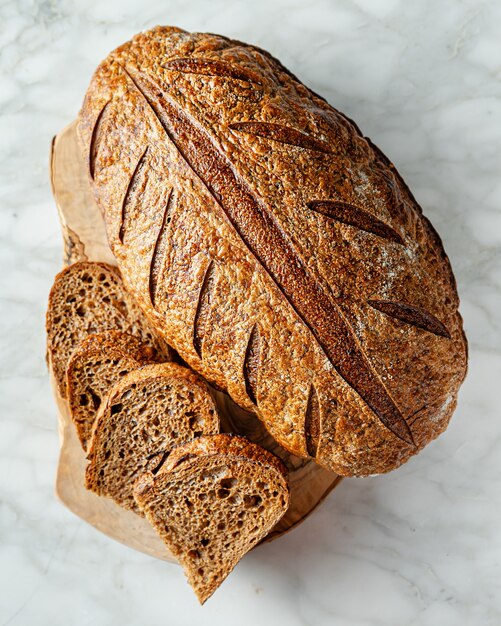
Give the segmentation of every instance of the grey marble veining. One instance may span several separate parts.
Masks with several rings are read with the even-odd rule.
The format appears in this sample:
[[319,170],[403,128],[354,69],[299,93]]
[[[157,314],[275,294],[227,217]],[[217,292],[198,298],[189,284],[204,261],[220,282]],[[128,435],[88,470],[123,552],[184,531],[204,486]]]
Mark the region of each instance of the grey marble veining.
[[[419,0],[335,0],[175,1],[3,0],[0,4],[0,356],[0,625],[139,625],[256,624],[383,626],[498,626],[501,622],[501,489],[501,425],[499,403],[501,372],[501,51],[501,4],[495,0]],[[387,476],[345,481],[303,525],[274,543],[260,547],[247,556],[204,608],[199,607],[179,568],[152,559],[112,542],[62,508],[52,493],[59,446],[55,415],[44,360],[44,315],[48,291],[62,259],[59,227],[48,180],[48,156],[51,136],[75,117],[93,69],[108,51],[138,31],[160,23],[226,34],[267,48],[316,91],[350,116],[394,161],[442,237],[456,274],[470,347],[470,368],[450,430],[409,464]]]

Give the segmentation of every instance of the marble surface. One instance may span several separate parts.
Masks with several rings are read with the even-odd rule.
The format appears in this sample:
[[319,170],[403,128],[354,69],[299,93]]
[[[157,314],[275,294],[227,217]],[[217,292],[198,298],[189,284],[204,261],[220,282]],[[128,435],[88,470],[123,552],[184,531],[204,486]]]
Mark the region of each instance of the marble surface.
[[[0,2],[0,268],[0,626],[110,625],[279,624],[298,626],[500,625],[501,621],[501,489],[501,425],[498,396],[501,377],[501,175],[501,4],[496,0],[407,1],[403,0],[257,0],[253,2],[156,0],[4,0]],[[146,557],[109,540],[65,510],[54,497],[53,488],[58,449],[55,413],[44,361],[44,311],[51,282],[61,263],[61,240],[48,180],[48,153],[52,135],[74,118],[93,69],[108,51],[137,31],[159,23],[172,23],[188,29],[220,32],[268,48],[317,92],[346,113],[393,159],[443,238],[456,274],[470,347],[470,372],[460,394],[459,406],[448,432],[407,465],[387,476],[345,481],[301,527],[274,543],[259,548],[246,557],[205,607],[199,607],[179,568]]]

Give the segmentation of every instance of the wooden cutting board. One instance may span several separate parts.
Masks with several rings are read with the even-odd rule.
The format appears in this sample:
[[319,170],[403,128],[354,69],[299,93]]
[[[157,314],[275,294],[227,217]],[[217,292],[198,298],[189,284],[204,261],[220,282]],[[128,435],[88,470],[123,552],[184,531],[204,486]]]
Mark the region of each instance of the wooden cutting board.
[[[52,384],[57,405],[61,446],[56,483],[56,492],[61,501],[73,512],[102,532],[128,546],[164,560],[177,562],[145,519],[130,511],[123,510],[111,500],[99,496],[85,489],[84,480],[86,460],[69,415],[67,402],[61,398],[52,377]],[[75,121],[60,132],[53,140],[51,151],[51,182],[61,224],[64,247],[64,266],[80,260],[101,261],[117,265],[108,245],[102,217],[92,195],[86,166],[79,150]],[[291,503],[288,511],[264,541],[273,540],[303,521],[340,481],[341,477],[309,461],[289,454],[272,439],[256,416],[238,407],[226,394],[212,390],[220,412],[223,431],[241,434],[279,456],[289,468],[289,480],[291,492]]]

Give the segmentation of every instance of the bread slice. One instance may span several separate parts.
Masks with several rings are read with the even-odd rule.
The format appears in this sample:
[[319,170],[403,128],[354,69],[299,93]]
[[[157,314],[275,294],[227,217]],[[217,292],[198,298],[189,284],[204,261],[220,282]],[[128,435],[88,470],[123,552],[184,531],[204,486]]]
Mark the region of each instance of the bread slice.
[[66,268],[57,275],[50,293],[46,321],[48,358],[51,364],[60,394],[64,399],[67,395],[66,384],[66,370],[68,362],[75,348],[90,334],[108,330],[117,330],[131,334],[139,338],[145,343],[153,347],[168,359],[171,353],[167,345],[157,339],[139,308],[133,302],[127,294],[118,270],[108,264],[91,262],[78,262]]
[[156,473],[150,471],[144,474],[135,485],[134,494],[136,501],[160,536],[180,562],[201,604],[209,598],[246,553],[267,535],[287,510],[289,503],[289,490],[287,480],[287,470],[280,460],[271,453],[239,436],[221,434],[202,437],[176,448]]
[[83,450],[87,449],[96,415],[104,397],[111,387],[127,374],[147,363],[155,360],[157,356],[155,349],[151,346],[144,344],[137,337],[118,331],[106,331],[101,333],[93,334],[83,341],[74,351],[69,361],[66,373],[68,402],[71,416],[76,428]]
[[219,420],[215,405],[205,382],[188,369],[174,363],[165,363],[145,366],[128,374],[110,389],[97,415],[88,452],[89,463],[86,472],[86,487],[98,494],[111,498],[124,508],[140,512],[133,496],[133,482],[147,470],[154,470],[175,446],[201,435],[219,433]]

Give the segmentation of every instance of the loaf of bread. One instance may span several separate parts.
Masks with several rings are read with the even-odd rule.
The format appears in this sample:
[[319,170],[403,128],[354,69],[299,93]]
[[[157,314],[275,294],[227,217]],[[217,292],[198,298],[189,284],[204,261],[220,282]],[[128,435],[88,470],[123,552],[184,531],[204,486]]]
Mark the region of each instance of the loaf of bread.
[[109,242],[128,289],[156,329],[193,369],[227,392],[241,406],[255,412],[282,447],[344,475],[365,475],[393,470],[444,430],[456,405],[457,391],[466,373],[466,348],[454,278],[440,239],[391,162],[359,130],[355,124],[306,87],[266,51],[221,36],[186,32],[177,28],[156,27],[118,48],[100,65],[91,82],[79,118],[78,133],[95,195],[105,220]]
[[147,472],[136,482],[134,496],[139,506],[171,551],[179,560],[199,600],[203,604],[215,591],[245,554],[264,538],[285,513],[289,504],[289,493],[286,468],[279,459],[259,446],[237,436],[221,434],[201,437],[174,449],[157,473]]

